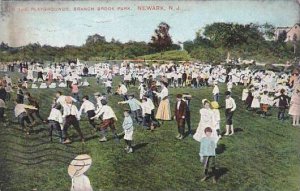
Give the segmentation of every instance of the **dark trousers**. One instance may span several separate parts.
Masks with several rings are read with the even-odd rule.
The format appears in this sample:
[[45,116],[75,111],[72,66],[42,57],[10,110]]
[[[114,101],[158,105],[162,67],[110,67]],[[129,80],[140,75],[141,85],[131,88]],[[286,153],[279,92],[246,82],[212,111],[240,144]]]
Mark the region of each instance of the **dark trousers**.
[[79,94],[80,93],[73,93],[73,95],[77,101],[80,101]]
[[214,95],[213,96],[214,101],[219,102],[219,93],[218,93]]
[[178,86],[182,86],[182,79],[180,78],[178,78]]
[[284,107],[279,107],[278,116],[278,120],[284,120],[285,118],[285,112],[286,108]]
[[70,116],[66,116],[65,121],[64,127],[63,130],[63,137],[65,141],[68,137],[68,128],[71,126],[73,126],[77,132],[80,136],[83,141],[84,138],[79,125],[79,121],[77,119],[74,115],[68,115]]
[[131,112],[132,116],[135,120],[137,123],[141,123],[142,122],[141,111],[139,108],[138,110],[132,111]]
[[25,121],[27,124],[31,124],[31,122],[27,114],[24,112],[25,113],[21,113],[18,117],[18,121],[22,128],[24,129],[25,127]]
[[59,133],[58,134],[61,142],[62,140],[62,131],[60,127],[60,125],[57,121],[51,120],[50,120],[48,124],[49,126],[49,134],[51,142],[52,140],[52,134],[53,130],[55,130]]
[[143,125],[145,128],[149,128],[151,126],[152,122],[151,118],[151,114],[145,114],[145,116],[143,118]]
[[191,134],[192,133],[191,130],[191,124],[190,115],[190,111],[186,111],[185,120],[186,123],[188,128],[188,133]]
[[96,124],[94,119],[90,119],[96,115],[94,110],[90,110],[86,112],[88,113],[87,114],[89,122],[93,127],[94,128],[96,128]]
[[196,78],[193,78],[192,81],[192,83],[195,89],[197,86],[197,82]]
[[124,102],[125,101],[128,100],[128,96],[125,94],[126,95],[122,95],[123,97]]
[[107,94],[111,94],[112,92],[111,91],[111,87],[107,87]]
[[24,96],[20,94],[17,94],[17,101],[22,104],[24,103]]
[[4,108],[0,108],[0,122],[4,120]]
[[182,135],[184,135],[185,129],[185,119],[181,119],[183,118],[179,119],[176,119],[178,129],[178,133]]
[[29,111],[29,116],[34,122],[36,118],[37,120],[37,118],[41,120],[42,121],[44,121],[42,117],[40,116],[39,111],[40,110],[34,110],[30,112]]
[[160,125],[159,121],[155,118],[155,113],[154,109],[152,110],[151,111],[151,115],[150,116],[152,121],[154,121],[156,126],[160,126]]
[[204,171],[204,175],[207,176],[209,175],[208,171],[210,166],[212,169],[212,176],[216,176],[215,171],[216,171],[215,168],[215,156],[204,156],[203,159]]
[[232,125],[232,122],[233,112],[229,111],[232,109],[226,109],[225,112],[226,121],[226,125]]

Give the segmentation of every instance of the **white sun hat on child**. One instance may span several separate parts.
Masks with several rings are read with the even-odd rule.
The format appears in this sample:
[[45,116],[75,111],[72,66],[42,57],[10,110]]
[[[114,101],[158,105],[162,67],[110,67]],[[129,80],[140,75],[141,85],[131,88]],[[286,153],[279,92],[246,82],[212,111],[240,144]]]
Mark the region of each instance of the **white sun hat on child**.
[[71,162],[68,168],[68,173],[70,177],[74,177],[79,176],[86,172],[90,167],[92,163],[92,160],[90,156],[86,154],[82,154],[75,157]]

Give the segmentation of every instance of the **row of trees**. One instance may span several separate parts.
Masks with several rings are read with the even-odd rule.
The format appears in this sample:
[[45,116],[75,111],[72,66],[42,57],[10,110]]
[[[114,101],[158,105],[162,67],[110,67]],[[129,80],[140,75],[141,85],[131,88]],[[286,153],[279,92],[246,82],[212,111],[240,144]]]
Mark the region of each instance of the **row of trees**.
[[[254,59],[260,61],[280,62],[300,56],[300,43],[293,42],[289,43],[285,43],[286,34],[279,35],[278,40],[274,41],[274,37],[275,27],[269,24],[259,25],[251,23],[245,25],[234,23],[220,23],[211,24],[198,31],[194,40],[183,42],[184,48],[188,53],[190,57],[204,61],[219,63],[226,59],[233,58]],[[159,52],[162,59],[163,52],[170,50],[179,50],[180,46],[173,43],[172,39],[169,33],[170,27],[167,23],[163,22],[158,25],[150,39],[150,43],[131,41],[122,43],[114,39],[107,41],[105,37],[98,34],[88,36],[84,45],[80,46],[72,46],[68,45],[62,48],[45,45],[42,46],[37,43],[30,44],[26,46],[15,48],[10,47],[4,43],[0,44],[0,61],[27,60],[37,60],[60,61],[73,60],[75,57],[83,60],[101,60],[124,59],[131,59]]]
[[[184,42],[184,49],[188,51],[191,57],[205,61],[216,62],[222,62],[225,58],[229,59],[231,57],[238,58],[240,57],[246,59],[253,59],[261,61],[265,61],[278,62],[278,61],[291,59],[300,55],[300,51],[297,49],[297,43],[295,42],[286,43],[284,35],[281,34],[275,42],[274,37],[275,27],[269,24],[259,25],[251,23],[245,25],[233,23],[214,23],[206,26],[204,29],[197,32],[194,40]],[[298,43],[298,47],[300,47],[299,41]]]
[[161,22],[155,30],[153,35],[149,43],[143,42],[130,41],[125,43],[121,43],[121,42],[112,38],[111,41],[107,41],[105,37],[98,34],[95,34],[87,37],[85,44],[81,46],[73,46],[67,45],[64,47],[54,47],[47,45],[43,45],[43,46],[38,43],[32,43],[22,47],[13,48],[4,43],[0,44],[0,61],[29,60],[46,61],[61,61],[72,60],[76,58],[84,60],[101,60],[124,59],[132,59],[144,55],[156,53],[161,53],[168,50],[176,50],[180,49],[180,45],[173,44],[172,39],[169,33],[170,27],[167,23]]

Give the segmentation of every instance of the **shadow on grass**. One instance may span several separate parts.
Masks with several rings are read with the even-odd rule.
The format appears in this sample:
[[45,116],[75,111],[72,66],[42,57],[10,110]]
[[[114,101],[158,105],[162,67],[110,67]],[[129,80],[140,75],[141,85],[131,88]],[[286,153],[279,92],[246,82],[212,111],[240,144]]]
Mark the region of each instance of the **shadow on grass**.
[[234,132],[236,133],[245,131],[241,128],[234,128]]
[[229,171],[227,168],[221,167],[222,168],[217,168],[215,174],[216,180],[218,180],[223,176]]
[[140,144],[136,144],[133,148],[135,151],[140,149],[148,145],[150,143],[138,143]]
[[26,162],[17,160],[14,158],[15,159],[10,159],[6,158],[5,161],[7,162],[16,163],[21,165],[30,166],[41,164],[47,162],[47,163],[52,161],[52,162],[64,164],[68,164],[74,157],[68,157],[70,158],[59,159],[55,158],[51,159],[46,159],[33,162]]
[[216,154],[222,154],[226,149],[226,145],[224,144],[218,144],[216,150]]
[[85,141],[94,140],[92,139],[96,139],[100,136],[94,135],[88,137],[87,138],[86,136]]

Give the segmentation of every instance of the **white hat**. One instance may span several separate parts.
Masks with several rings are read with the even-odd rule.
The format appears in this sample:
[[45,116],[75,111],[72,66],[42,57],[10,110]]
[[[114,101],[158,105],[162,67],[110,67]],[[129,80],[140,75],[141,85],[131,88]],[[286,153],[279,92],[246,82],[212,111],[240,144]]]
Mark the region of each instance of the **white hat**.
[[92,163],[92,160],[90,156],[86,154],[81,154],[83,155],[79,155],[72,160],[68,168],[68,172],[69,176],[73,177],[82,175],[84,173],[89,169]]

